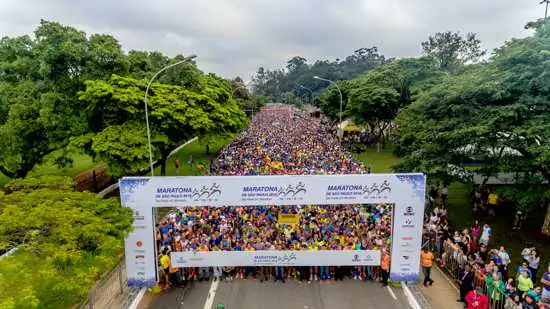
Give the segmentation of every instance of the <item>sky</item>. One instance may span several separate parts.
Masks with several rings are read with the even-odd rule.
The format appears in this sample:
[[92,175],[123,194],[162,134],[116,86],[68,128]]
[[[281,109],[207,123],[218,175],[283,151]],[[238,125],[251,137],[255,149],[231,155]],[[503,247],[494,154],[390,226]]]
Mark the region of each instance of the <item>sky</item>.
[[90,33],[107,33],[116,37],[125,51],[132,50],[158,50],[170,56],[197,54],[196,64],[205,72],[213,72],[227,78],[239,76],[248,81],[259,66],[271,69],[284,67],[286,61],[294,56],[303,56],[311,62],[320,59],[342,59],[358,48],[377,46],[380,52],[389,57],[419,56],[421,52],[421,42],[434,33],[448,30],[478,33],[484,48],[490,51],[513,37],[524,37],[531,33],[523,29],[524,23],[543,17],[544,9],[537,0],[18,0],[0,0],[0,36],[17,36],[31,33],[42,19],[59,21]]

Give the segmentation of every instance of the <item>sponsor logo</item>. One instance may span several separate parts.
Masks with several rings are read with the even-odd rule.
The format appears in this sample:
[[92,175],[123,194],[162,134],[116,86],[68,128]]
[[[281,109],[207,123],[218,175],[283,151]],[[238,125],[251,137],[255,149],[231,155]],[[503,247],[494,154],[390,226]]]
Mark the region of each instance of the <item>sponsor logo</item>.
[[404,220],[404,221],[402,225],[402,227],[407,228],[412,228],[416,225],[414,225],[412,219],[408,219]]
[[405,272],[406,271],[410,272],[411,270],[411,268],[404,267],[406,268],[400,268],[400,271]]
[[214,197],[219,197],[222,193],[220,186],[216,183],[212,183],[211,186],[204,185],[200,188],[184,187],[161,187],[156,189],[157,198],[165,197],[167,195],[168,198],[170,194],[180,194],[182,198],[190,199],[195,201],[212,199]]
[[134,249],[134,252],[137,253],[143,254],[147,251],[145,250],[144,250]]
[[187,264],[187,260],[182,257],[178,257],[176,261],[177,264]]
[[283,263],[289,263],[297,260],[297,254],[293,252],[289,253],[286,253],[279,257],[278,258],[278,262]]
[[147,274],[144,272],[138,272],[137,275],[140,276],[144,276]]
[[367,255],[364,260],[365,262],[369,262],[373,261],[372,257],[369,255]]
[[219,197],[222,193],[220,186],[216,183],[214,183],[209,187],[203,185],[200,190],[194,189],[193,192],[192,197],[195,201],[203,199],[209,199],[215,196]]
[[361,262],[361,260],[358,254],[355,254],[352,260],[352,262]]
[[404,211],[403,215],[406,216],[413,216],[415,215],[414,210],[415,209],[411,206],[407,206]]
[[404,260],[409,260],[410,258],[410,256],[402,256]]
[[400,250],[401,252],[406,253],[412,253],[415,251],[408,249],[406,250]]
[[295,197],[300,195],[304,196],[307,192],[307,190],[305,186],[302,182],[297,182],[299,183],[295,186],[294,186],[290,184],[286,187],[282,186],[279,187],[278,194],[279,197]]
[[136,247],[141,248],[143,246],[143,242],[138,240],[136,243]]
[[138,259],[145,259],[145,255],[136,255],[135,258]]
[[145,229],[148,227],[145,225],[134,225],[132,226],[136,229]]
[[412,244],[408,243],[402,243],[401,246],[401,248],[412,248],[413,246]]
[[140,212],[136,210],[135,209],[133,216],[134,221],[140,221],[144,220],[144,216],[140,215]]
[[401,240],[406,240],[410,241],[414,239],[414,237],[412,236],[408,236],[406,237],[402,237]]
[[386,192],[391,192],[391,188],[390,183],[386,180],[380,184],[374,183],[370,186],[364,186],[363,189],[363,194],[368,197],[371,196],[378,196],[383,193]]
[[137,265],[146,265],[146,262],[142,260],[135,260],[134,264]]

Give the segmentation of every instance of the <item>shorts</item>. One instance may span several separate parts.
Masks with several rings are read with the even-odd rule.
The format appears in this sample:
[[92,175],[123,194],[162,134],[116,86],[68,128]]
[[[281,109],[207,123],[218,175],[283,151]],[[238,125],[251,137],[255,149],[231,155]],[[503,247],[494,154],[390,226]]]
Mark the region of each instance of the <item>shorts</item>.
[[550,300],[550,290],[548,290],[545,288],[543,288],[542,291],[542,299],[545,300]]
[[169,275],[170,274],[169,269],[170,268],[164,268],[163,270],[164,274]]

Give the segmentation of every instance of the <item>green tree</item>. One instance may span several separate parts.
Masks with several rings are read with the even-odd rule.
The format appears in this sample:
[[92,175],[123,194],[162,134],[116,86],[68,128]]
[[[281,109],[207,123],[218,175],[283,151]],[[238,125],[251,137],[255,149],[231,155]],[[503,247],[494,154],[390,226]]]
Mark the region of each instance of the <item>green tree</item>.
[[15,254],[0,260],[0,308],[66,308],[77,304],[84,299],[97,280],[99,275],[111,269],[118,263],[123,252],[123,242],[125,234],[131,229],[132,213],[130,209],[120,207],[116,199],[102,199],[91,193],[72,192],[74,185],[68,186],[63,184],[72,183],[71,179],[50,179],[58,185],[44,186],[44,179],[33,180],[28,179],[23,182],[13,181],[8,185],[12,193],[0,195],[0,250],[4,250],[17,246],[18,250]]
[[349,91],[349,102],[346,108],[346,115],[351,117],[356,124],[367,124],[372,135],[375,136],[377,141],[384,142],[384,137],[391,123],[396,116],[400,106],[399,101],[399,94],[395,89],[374,84],[366,84],[356,87]]
[[447,31],[445,32],[439,32],[434,35],[429,37],[427,41],[422,42],[423,53],[427,56],[432,57],[438,62],[441,70],[446,71],[452,71],[456,69],[461,65],[468,62],[476,62],[487,53],[481,47],[481,42],[475,33],[469,33],[465,36],[463,36],[458,32]]
[[[108,82],[99,80],[86,82],[86,90],[81,93],[80,99],[87,104],[90,122],[96,130],[73,140],[73,147],[85,149],[97,159],[107,162],[111,175],[120,176],[135,172],[148,164],[148,151],[144,125],[144,112],[143,95],[147,82],[114,75]],[[230,99],[229,83],[213,75],[205,75],[201,82],[203,90],[199,93],[177,86],[154,83],[150,89],[148,100],[150,125],[152,134],[152,143],[155,149],[155,158],[159,160],[162,176],[166,171],[166,160],[171,150],[187,140],[215,132],[220,134],[238,131],[247,124],[246,116],[240,109],[236,101]]]
[[544,183],[550,181],[549,147],[545,142],[550,136],[550,61],[550,27],[541,24],[533,36],[522,39],[514,39],[495,51],[493,58],[488,64],[467,66],[456,74],[446,76],[436,85],[418,96],[415,102],[401,112],[397,119],[398,154],[406,156],[401,169],[427,172],[431,176],[450,179],[456,178],[456,173],[450,173],[449,167],[461,167],[464,162],[475,160],[483,166],[478,172],[489,177],[498,173],[515,173],[519,186],[523,186],[524,197],[521,201],[513,191],[504,192],[506,197],[516,198],[517,205],[529,211],[537,210],[548,205],[547,187]]

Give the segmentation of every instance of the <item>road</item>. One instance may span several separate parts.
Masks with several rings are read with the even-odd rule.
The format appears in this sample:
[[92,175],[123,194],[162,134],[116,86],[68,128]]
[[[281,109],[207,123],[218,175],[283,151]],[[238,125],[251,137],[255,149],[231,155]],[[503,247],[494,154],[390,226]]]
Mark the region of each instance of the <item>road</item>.
[[229,283],[216,283],[208,282],[196,283],[184,296],[182,290],[174,290],[154,300],[149,307],[157,309],[210,309],[219,303],[223,303],[227,309],[335,309],[354,309],[361,308],[392,309],[406,309],[410,308],[401,288],[384,288],[379,283],[351,281],[347,281],[335,283],[326,283],[314,282],[310,285],[306,283],[301,285],[295,282],[279,283],[261,283],[255,280],[240,280]]

